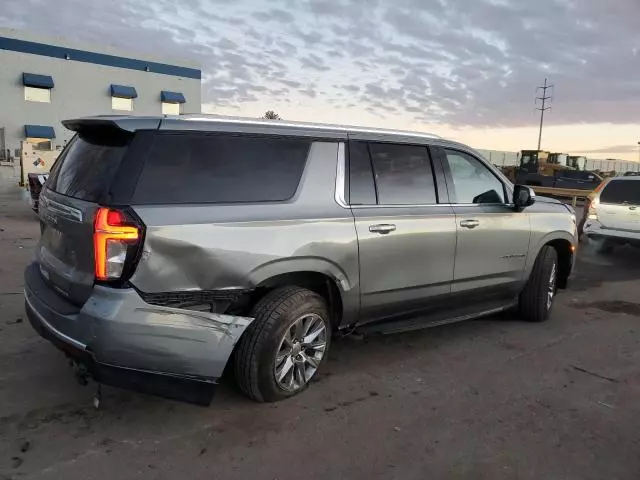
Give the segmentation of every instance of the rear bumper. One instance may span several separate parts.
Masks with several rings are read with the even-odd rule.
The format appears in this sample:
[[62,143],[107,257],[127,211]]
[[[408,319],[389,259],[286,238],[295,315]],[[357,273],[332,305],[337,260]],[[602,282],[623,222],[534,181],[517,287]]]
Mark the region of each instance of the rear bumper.
[[25,307],[30,322],[36,331],[73,359],[85,365],[92,377],[101,383],[197,404],[207,404],[211,401],[217,381],[223,371],[237,341],[252,319],[147,305],[133,289],[118,289],[96,286],[92,295],[82,308],[73,307],[43,280],[35,263],[25,271]]
[[603,227],[601,223],[597,221],[587,219],[584,224],[583,231],[586,236],[591,239],[605,239],[613,242],[622,244],[627,243],[636,245],[640,245],[640,231],[622,230],[614,229]]

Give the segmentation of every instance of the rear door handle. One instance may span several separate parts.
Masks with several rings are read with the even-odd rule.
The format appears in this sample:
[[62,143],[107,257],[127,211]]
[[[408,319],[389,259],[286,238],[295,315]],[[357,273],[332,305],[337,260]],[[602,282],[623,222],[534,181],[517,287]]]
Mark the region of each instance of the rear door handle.
[[378,225],[373,225],[369,226],[369,231],[373,233],[386,234],[387,234],[396,230],[396,225],[392,224],[376,224]]
[[472,229],[478,226],[479,226],[480,222],[477,220],[464,220],[460,222],[460,226],[466,228]]

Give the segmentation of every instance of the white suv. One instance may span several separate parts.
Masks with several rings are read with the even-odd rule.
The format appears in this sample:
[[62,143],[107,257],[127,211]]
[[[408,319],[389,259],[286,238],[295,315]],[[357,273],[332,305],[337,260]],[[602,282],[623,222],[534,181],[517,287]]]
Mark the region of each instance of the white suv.
[[615,245],[634,244],[640,247],[640,177],[636,176],[615,177],[602,184],[593,192],[585,206],[584,233],[588,238],[600,241],[599,250],[603,253],[609,253]]

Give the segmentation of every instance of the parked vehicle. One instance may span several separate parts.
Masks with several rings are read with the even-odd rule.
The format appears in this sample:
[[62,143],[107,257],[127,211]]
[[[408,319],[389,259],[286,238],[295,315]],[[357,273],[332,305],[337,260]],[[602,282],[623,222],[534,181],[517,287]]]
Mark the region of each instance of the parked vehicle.
[[640,176],[622,176],[608,180],[590,196],[585,205],[584,211],[583,228],[584,233],[588,238],[599,242],[598,246],[600,253],[610,253],[615,246],[627,244],[640,246]]
[[35,260],[25,271],[26,308],[33,328],[71,356],[83,378],[88,372],[96,381],[203,404],[209,403],[215,386],[230,358],[240,390],[256,401],[276,401],[304,390],[328,356],[333,332],[357,329],[387,333],[470,319],[516,307],[523,319],[536,322],[548,320],[557,288],[566,288],[577,242],[574,209],[550,198],[536,197],[530,187],[514,186],[472,149],[432,135],[361,128],[185,115],[173,118],[97,117],[63,122],[78,133],[59,157],[41,195],[41,237]]

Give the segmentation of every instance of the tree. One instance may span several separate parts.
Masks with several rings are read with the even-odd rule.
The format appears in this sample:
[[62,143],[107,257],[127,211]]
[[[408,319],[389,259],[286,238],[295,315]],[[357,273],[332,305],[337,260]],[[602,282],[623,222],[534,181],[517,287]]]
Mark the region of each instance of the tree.
[[262,118],[263,119],[277,120],[281,120],[281,118],[276,112],[272,110],[267,110],[269,111],[266,111]]

